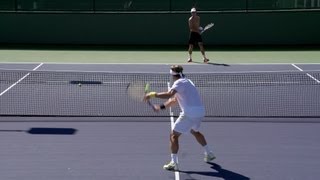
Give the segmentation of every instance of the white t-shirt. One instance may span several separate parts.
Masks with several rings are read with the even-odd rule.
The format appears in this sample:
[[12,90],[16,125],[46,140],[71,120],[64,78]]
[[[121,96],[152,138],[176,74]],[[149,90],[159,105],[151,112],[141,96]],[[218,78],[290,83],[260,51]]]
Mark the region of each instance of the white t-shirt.
[[175,97],[176,97],[180,107],[182,111],[181,114],[192,117],[203,117],[205,114],[205,110],[201,100],[200,94],[192,81],[186,78],[181,78],[177,80],[176,80],[170,89],[171,92],[171,90],[175,90],[176,92]]

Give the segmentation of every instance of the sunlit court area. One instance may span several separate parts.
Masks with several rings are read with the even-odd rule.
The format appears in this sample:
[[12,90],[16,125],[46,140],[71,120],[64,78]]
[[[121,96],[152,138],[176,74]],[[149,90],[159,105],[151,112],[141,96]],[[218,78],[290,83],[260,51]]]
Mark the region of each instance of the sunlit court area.
[[320,175],[320,54],[320,0],[123,0],[0,0],[0,7],[0,180],[210,180],[316,180]]

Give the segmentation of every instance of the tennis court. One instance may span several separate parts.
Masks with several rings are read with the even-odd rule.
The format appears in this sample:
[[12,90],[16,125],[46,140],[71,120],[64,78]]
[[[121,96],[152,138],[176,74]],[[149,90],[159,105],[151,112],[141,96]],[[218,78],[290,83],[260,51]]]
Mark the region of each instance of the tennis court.
[[[1,0],[0,5],[0,152],[0,180],[210,180],[316,180],[320,175],[320,161],[320,57],[320,0],[217,0],[213,1],[195,0],[107,0]],[[165,91],[174,83],[169,71],[170,65],[182,65],[186,76],[198,87],[206,113],[200,128],[217,157],[212,163],[205,163],[203,149],[189,133],[179,139],[179,171],[165,171],[162,166],[170,161],[169,135],[175,120],[181,111],[179,107],[170,107],[155,113],[150,105],[164,103],[161,99],[152,99],[146,103],[140,100],[147,91]],[[205,54],[200,43],[204,44]]]
[[[313,179],[318,176],[320,141],[319,137],[320,98],[319,94],[320,64],[184,64],[185,74],[198,84],[206,106],[207,116],[202,125],[202,130],[215,151],[217,158],[212,164],[203,163],[202,149],[190,135],[182,136],[179,154],[180,172],[170,172],[162,170],[162,166],[170,159],[168,144],[171,114],[167,110],[156,115],[144,103],[131,101],[125,93],[126,81],[140,80],[145,81],[152,79],[159,82],[150,85],[157,91],[166,89],[167,84],[170,80],[168,70],[170,64],[101,64],[15,63],[0,63],[1,82],[0,91],[1,132],[2,146],[1,179],[128,179],[230,179],[234,180],[257,179]],[[103,80],[103,84],[68,84],[80,76],[86,81]],[[174,108],[173,112],[176,117],[179,110]]]

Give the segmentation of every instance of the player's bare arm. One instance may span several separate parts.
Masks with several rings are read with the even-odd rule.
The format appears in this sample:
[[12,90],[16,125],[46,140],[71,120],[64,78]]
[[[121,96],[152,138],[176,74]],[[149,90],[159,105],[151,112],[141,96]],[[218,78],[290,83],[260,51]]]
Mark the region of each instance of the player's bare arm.
[[[169,98],[166,102],[162,104],[164,107],[164,109],[167,108],[171,107],[177,104],[177,100],[176,97],[172,97],[174,98]],[[161,105],[155,105],[155,111],[157,112],[161,110]]]
[[163,99],[168,99],[174,96],[176,92],[175,90],[171,90],[167,92],[163,92],[157,93],[155,97]]
[[169,107],[171,107],[177,104],[177,100],[176,97],[174,97],[169,99],[164,103],[164,104],[166,108]]
[[171,90],[167,92],[162,92],[156,93],[158,92],[151,92],[145,95],[144,97],[144,101],[146,101],[153,97],[159,98],[162,99],[168,99],[172,97],[176,94],[176,91],[175,90]]

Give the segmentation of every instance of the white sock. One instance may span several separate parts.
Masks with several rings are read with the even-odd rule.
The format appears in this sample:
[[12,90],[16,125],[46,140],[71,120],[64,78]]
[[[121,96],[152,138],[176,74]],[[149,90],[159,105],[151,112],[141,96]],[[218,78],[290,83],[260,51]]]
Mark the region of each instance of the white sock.
[[205,151],[204,153],[207,155],[208,154],[211,152],[212,152],[212,151],[208,145],[207,145],[203,146],[203,147]]
[[171,161],[175,163],[178,163],[178,158],[177,154],[171,154]]

